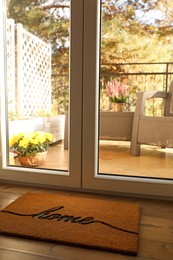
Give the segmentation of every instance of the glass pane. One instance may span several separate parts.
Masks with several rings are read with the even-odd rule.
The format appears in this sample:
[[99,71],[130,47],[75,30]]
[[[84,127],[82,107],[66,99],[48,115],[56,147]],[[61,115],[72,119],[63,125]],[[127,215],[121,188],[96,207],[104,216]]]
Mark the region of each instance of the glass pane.
[[65,131],[66,111],[68,110],[69,88],[69,51],[70,39],[69,35],[70,31],[70,0],[32,1],[8,0],[7,5],[6,34],[7,36],[7,95],[8,129],[9,156],[8,165],[20,167],[31,167],[60,170],[68,171],[68,151],[64,143],[64,135]]
[[[107,174],[112,175],[154,178],[172,179],[173,155],[173,118],[171,102],[171,95],[172,89],[171,84],[173,77],[172,43],[173,37],[171,33],[173,24],[171,15],[173,4],[168,4],[164,1],[140,1],[102,0],[101,15],[101,42],[100,75],[100,118],[99,141],[99,174]],[[139,92],[145,92],[140,95]]]

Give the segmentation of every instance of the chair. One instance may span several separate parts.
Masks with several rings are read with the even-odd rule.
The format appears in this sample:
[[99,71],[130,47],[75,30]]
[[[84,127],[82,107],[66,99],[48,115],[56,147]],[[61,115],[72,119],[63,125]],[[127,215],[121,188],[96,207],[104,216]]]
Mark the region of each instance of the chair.
[[[169,92],[163,91],[151,91],[141,92],[137,93],[136,111],[134,115],[132,135],[131,146],[131,155],[138,156],[140,155],[140,145],[152,145],[159,146],[163,148],[168,147],[173,147],[173,114],[171,111],[171,106],[173,91],[173,82],[171,82]],[[164,103],[164,115],[160,117],[156,116],[145,116],[144,113],[145,103],[148,98],[163,98],[165,102]]]

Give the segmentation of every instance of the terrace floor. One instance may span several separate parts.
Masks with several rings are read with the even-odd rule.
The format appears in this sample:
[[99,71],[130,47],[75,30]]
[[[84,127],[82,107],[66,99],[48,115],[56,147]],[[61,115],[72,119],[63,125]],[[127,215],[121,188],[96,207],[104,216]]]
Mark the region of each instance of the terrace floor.
[[[130,156],[130,142],[106,141],[100,141],[99,158],[99,173],[113,174],[133,176],[147,177],[162,178],[173,179],[173,149],[161,149],[157,147],[149,146],[142,146],[141,152],[141,156]],[[68,150],[64,150],[64,146],[63,141],[50,147],[48,152],[46,164],[40,167],[42,168],[62,170],[68,170],[68,157],[69,155]],[[20,165],[16,157],[15,161],[15,165]]]

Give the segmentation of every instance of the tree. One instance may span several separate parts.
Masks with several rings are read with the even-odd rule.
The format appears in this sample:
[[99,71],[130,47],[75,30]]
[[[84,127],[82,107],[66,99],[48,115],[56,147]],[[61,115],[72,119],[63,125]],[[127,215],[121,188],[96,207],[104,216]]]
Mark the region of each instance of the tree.
[[[156,72],[160,72],[164,71],[162,64],[145,65],[139,66],[139,64],[125,65],[123,63],[135,63],[144,62],[148,63],[157,62],[171,62],[173,57],[172,52],[173,31],[171,15],[173,4],[168,4],[167,0],[159,0],[155,1],[151,0],[146,1],[128,0],[104,0],[102,7],[102,17],[101,40],[101,75],[104,75],[103,80],[101,83],[102,88],[101,89],[100,94],[103,100],[105,100],[105,87],[110,78],[111,73],[115,78],[119,73],[119,79],[122,80],[126,79],[125,73]],[[136,76],[132,77],[128,77],[128,82],[132,91],[136,92],[136,87],[142,86],[148,87],[152,86],[151,82],[154,80],[157,86],[162,81],[161,76],[155,79],[155,76],[151,75],[146,82],[145,75],[140,77],[140,82],[136,80]],[[102,107],[102,102],[100,102],[100,103]]]
[[[102,46],[101,63],[110,62],[114,63],[148,61],[148,62],[159,61],[168,61],[172,60],[172,48],[171,43],[173,38],[172,35],[173,32],[172,21],[167,19],[172,9],[169,5],[165,5],[166,0],[152,1],[153,0],[143,1],[131,0],[123,1],[121,0],[117,1],[114,0],[110,1],[104,1],[102,11]],[[149,11],[150,13],[150,21],[146,17]],[[165,18],[158,21],[157,17]],[[160,13],[155,13],[159,11],[162,12],[162,17]],[[167,25],[161,27],[161,23]],[[154,51],[151,52],[152,48]]]
[[[126,72],[129,70],[128,66],[120,65],[116,65],[116,63],[152,62],[171,61],[173,56],[172,52],[173,30],[173,14],[172,16],[173,5],[172,1],[164,0],[102,0],[102,7],[101,43],[101,52],[100,56],[101,66],[101,74],[108,74],[122,72]],[[67,93],[68,95],[68,83],[69,45],[69,21],[70,13],[69,6],[70,0],[52,0],[48,1],[44,0],[11,0],[8,7],[8,16],[17,22],[22,23],[25,28],[45,41],[51,43],[52,47],[52,93],[58,104],[58,111],[61,112],[67,108],[68,104]],[[140,71],[139,66],[135,65],[130,67],[131,71]],[[57,75],[66,75],[60,79]]]

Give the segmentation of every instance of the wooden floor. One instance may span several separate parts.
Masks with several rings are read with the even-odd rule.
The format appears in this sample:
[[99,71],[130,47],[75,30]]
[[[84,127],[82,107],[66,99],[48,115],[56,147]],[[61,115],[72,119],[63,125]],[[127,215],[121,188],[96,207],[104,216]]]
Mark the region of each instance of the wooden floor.
[[[139,201],[141,208],[140,230],[139,241],[138,256],[135,257],[96,250],[91,250],[77,247],[73,247],[51,243],[19,238],[0,235],[0,260],[47,260],[51,259],[66,260],[136,260],[173,260],[173,202],[132,198],[116,197],[117,200],[128,201]],[[115,197],[111,196],[98,195],[67,191],[60,191],[28,187],[6,184],[0,184],[0,210],[26,192],[42,192],[60,194],[76,194],[77,196],[90,197],[94,198],[98,197],[106,199],[114,199]]]

